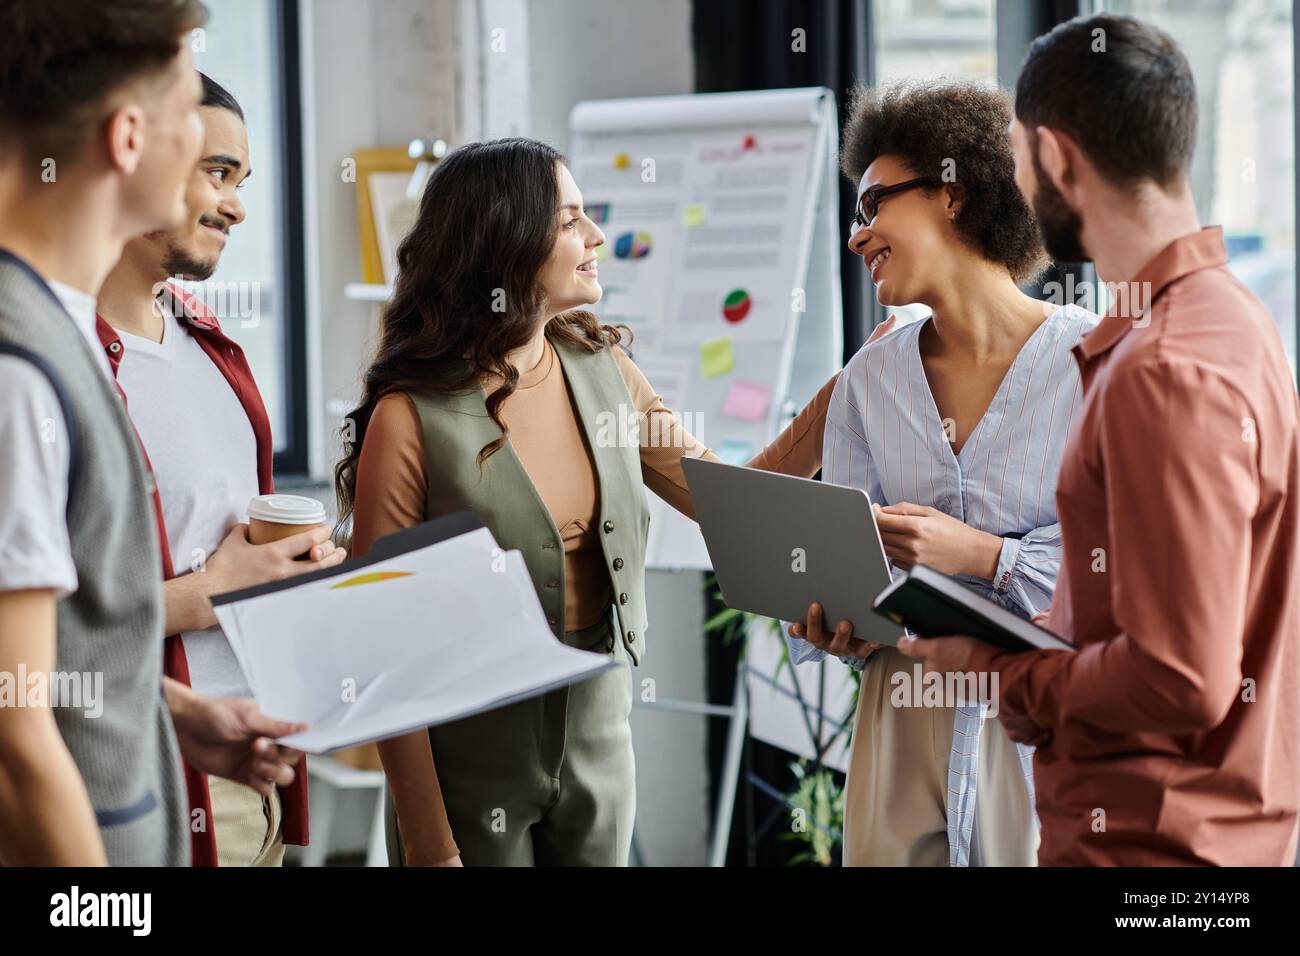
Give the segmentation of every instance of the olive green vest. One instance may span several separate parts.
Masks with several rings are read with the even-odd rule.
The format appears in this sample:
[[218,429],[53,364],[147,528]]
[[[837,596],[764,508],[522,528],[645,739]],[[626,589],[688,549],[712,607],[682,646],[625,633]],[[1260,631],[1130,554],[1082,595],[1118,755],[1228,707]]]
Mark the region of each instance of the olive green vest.
[[[502,434],[487,411],[485,391],[476,388],[455,393],[411,392],[423,433],[427,482],[426,521],[464,509],[476,513],[503,549],[521,551],[549,624],[557,638],[564,640],[566,572],[561,534],[509,440],[483,463],[481,474],[476,458],[481,448]],[[621,639],[633,663],[639,663],[644,651],[646,624],[644,569],[649,519],[635,425],[635,407],[610,348],[590,353],[552,340],[596,466],[600,499],[599,534],[617,612]]]

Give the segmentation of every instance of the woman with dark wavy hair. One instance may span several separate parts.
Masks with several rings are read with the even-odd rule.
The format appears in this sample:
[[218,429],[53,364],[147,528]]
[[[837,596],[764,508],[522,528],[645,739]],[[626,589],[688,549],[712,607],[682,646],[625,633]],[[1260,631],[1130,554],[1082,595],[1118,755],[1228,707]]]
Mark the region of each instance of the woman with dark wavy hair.
[[[365,374],[363,401],[350,417],[356,431],[335,471],[342,523],[353,518],[352,551],[361,556],[384,534],[459,510],[475,511],[504,550],[520,549],[553,632],[570,646],[608,655],[621,666],[590,680],[469,718],[386,741],[378,745],[393,799],[398,833],[390,832],[390,858],[409,864],[626,864],[635,809],[630,667],[645,650],[644,570],[647,524],[644,487],[692,517],[680,459],[711,454],[680,426],[621,346],[624,329],[604,325],[582,307],[600,300],[596,250],[606,238],[583,210],[583,199],[562,157],[549,146],[523,138],[467,145],[446,156],[428,180],[415,226],[399,247],[395,296],[384,311],[377,355]],[[820,466],[822,434],[833,379],[780,437],[750,465],[810,477]],[[640,441],[612,440],[599,423],[624,410],[641,415]]]

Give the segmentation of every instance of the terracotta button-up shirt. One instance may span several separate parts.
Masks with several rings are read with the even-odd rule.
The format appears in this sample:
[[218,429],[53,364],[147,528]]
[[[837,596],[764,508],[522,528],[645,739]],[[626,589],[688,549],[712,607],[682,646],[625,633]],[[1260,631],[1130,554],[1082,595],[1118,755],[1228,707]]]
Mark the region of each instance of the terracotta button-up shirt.
[[1295,860],[1300,789],[1300,405],[1275,323],[1263,305],[1229,271],[1220,229],[1207,229],[1172,242],[1138,273],[1133,289],[1148,283],[1149,310],[1135,320],[1114,310],[1075,348],[1084,394],[1061,465],[1057,497],[1065,553],[1047,627],[1075,642],[1078,652],[999,653],[980,648],[970,667],[998,669],[1003,714],[1027,717],[1054,736],[1035,756],[1041,864],[1090,865],[1291,865]]

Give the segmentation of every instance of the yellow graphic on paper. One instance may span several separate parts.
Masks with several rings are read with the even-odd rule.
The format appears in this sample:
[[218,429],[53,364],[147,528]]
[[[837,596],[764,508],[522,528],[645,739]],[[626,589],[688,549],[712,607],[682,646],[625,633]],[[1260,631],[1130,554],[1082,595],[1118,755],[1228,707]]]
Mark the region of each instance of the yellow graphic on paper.
[[389,571],[385,572],[374,572],[358,575],[332,585],[330,589],[335,589],[367,584],[387,580],[411,576],[412,572]]
[[631,158],[626,152],[619,152],[614,155],[613,160],[613,165],[615,169],[624,170],[628,168],[631,164]]
[[712,378],[727,374],[733,371],[735,367],[733,345],[731,337],[727,336],[703,342],[699,346],[702,371],[704,378]]
[[695,204],[686,206],[684,210],[684,225],[689,228],[696,227],[703,225],[705,221],[705,208],[703,205]]

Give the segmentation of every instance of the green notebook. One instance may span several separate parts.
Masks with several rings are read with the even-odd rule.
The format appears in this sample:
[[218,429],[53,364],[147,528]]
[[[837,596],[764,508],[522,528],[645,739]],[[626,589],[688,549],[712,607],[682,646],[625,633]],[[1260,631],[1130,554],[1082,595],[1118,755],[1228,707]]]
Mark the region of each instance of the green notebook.
[[876,597],[873,606],[875,612],[892,620],[920,637],[966,636],[973,637],[1008,651],[1022,651],[1036,649],[1074,651],[1074,646],[1057,635],[1021,617],[979,594],[955,579],[919,564],[897,578]]

